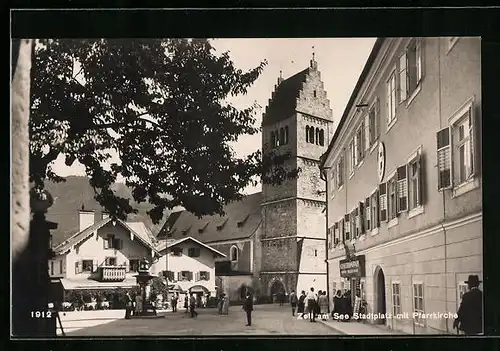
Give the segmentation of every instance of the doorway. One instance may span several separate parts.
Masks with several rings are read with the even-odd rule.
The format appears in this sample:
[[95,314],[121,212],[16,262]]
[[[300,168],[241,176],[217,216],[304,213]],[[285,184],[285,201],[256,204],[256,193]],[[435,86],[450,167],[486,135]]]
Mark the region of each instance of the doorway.
[[386,324],[385,313],[386,315],[386,301],[385,276],[381,267],[377,267],[375,275],[376,303],[376,312],[384,316],[380,316],[377,320],[377,324]]
[[270,295],[272,299],[273,303],[274,303],[278,302],[281,296],[284,295],[285,291],[285,289],[283,283],[279,280],[275,280],[272,284],[270,290]]

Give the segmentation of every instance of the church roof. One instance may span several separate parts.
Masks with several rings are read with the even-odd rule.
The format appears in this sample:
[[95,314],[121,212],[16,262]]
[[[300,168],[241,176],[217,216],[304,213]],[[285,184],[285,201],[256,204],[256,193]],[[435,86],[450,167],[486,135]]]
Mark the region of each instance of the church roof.
[[158,239],[182,239],[187,237],[191,237],[202,242],[207,243],[228,240],[242,239],[250,237],[256,230],[260,224],[261,220],[261,210],[260,206],[262,198],[262,192],[257,193],[245,196],[241,201],[237,201],[227,204],[224,209],[226,215],[222,216],[216,215],[199,218],[187,211],[178,211],[171,214],[157,236]]
[[294,75],[283,81],[277,86],[273,97],[266,108],[266,111],[263,117],[263,125],[270,125],[290,117],[295,113],[297,100],[299,94],[310,68],[306,68],[306,69]]

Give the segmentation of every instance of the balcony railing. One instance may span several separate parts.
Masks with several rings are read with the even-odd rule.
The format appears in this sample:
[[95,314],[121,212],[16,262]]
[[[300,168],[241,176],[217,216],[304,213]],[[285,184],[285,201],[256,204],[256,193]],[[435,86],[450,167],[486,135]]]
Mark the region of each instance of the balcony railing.
[[126,267],[122,266],[100,266],[102,267],[98,267],[98,280],[102,282],[119,282],[125,280],[126,276]]

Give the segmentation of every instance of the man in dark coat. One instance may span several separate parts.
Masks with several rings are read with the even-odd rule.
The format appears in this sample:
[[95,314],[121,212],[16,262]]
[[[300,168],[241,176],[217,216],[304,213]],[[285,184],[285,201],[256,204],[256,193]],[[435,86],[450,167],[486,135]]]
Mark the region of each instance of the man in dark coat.
[[253,301],[251,296],[250,293],[247,293],[247,295],[243,305],[243,309],[246,313],[247,318],[247,322],[246,326],[251,326],[251,316],[253,309]]
[[464,331],[466,335],[475,335],[483,333],[483,296],[482,292],[479,288],[480,281],[478,275],[469,275],[468,280],[464,282],[468,285],[469,291],[464,294],[457,314],[458,316],[454,321],[453,328]]

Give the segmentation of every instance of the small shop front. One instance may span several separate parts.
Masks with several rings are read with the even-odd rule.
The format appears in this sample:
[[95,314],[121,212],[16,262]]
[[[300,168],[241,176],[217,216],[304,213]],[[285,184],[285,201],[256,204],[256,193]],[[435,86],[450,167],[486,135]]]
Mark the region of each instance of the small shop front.
[[340,277],[346,280],[348,288],[346,288],[350,290],[352,304],[354,304],[356,294],[356,290],[360,292],[360,297],[365,300],[365,294],[364,279],[366,275],[366,266],[365,255],[355,255],[339,261]]

